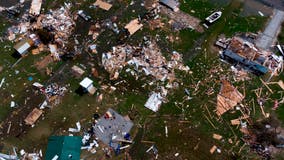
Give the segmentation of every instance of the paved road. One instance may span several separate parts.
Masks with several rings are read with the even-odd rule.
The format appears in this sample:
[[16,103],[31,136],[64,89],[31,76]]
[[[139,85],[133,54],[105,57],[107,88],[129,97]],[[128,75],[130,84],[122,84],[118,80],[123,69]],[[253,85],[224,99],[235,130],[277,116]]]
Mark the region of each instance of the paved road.
[[264,4],[273,8],[274,8],[284,11],[284,1],[282,0],[255,0],[258,1]]
[[274,10],[274,14],[272,18],[266,27],[264,31],[261,35],[259,39],[258,39],[256,43],[257,47],[265,49],[268,49],[275,41],[277,37],[277,34],[280,28],[282,23],[284,20],[284,12],[276,9]]

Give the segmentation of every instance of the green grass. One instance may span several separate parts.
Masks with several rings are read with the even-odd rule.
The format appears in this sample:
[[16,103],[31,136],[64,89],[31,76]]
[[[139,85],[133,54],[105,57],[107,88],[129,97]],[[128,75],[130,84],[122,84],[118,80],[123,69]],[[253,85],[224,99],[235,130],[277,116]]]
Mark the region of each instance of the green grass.
[[227,18],[223,21],[225,21],[225,25],[223,31],[227,36],[231,36],[238,32],[249,32],[256,33],[260,31],[264,28],[264,24],[265,24],[268,18],[266,17],[254,16],[244,17],[240,15],[241,10],[235,10],[230,18]]
[[278,42],[282,45],[284,45],[284,23],[282,23],[282,26],[280,34],[278,36]]
[[190,29],[187,29],[179,31],[178,36],[181,39],[176,42],[175,41],[174,47],[177,51],[181,53],[185,53],[189,52],[190,48],[191,50],[192,48],[197,42],[196,40],[198,40],[202,35],[203,34]]
[[224,6],[221,4],[212,3],[208,0],[183,0],[185,1],[181,1],[181,4],[180,9],[185,12],[190,14],[202,20],[203,20],[207,17],[212,13],[215,11],[219,10]]

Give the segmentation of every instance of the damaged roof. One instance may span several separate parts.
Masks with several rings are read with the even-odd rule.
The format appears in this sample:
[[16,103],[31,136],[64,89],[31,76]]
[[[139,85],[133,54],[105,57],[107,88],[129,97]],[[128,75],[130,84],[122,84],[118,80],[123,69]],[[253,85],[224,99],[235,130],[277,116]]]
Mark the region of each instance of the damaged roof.
[[221,89],[218,95],[217,96],[217,106],[216,113],[219,117],[220,116],[226,112],[234,107],[244,99],[244,97],[234,86],[230,84],[230,82],[226,80],[222,80],[222,84]]

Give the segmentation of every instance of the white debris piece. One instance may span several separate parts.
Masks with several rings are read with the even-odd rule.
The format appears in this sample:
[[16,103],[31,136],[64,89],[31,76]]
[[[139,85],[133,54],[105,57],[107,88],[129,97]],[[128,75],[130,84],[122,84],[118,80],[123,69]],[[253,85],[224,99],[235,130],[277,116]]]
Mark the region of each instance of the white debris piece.
[[258,11],[258,14],[263,17],[265,15],[260,11]]
[[154,92],[149,98],[145,104],[144,106],[147,108],[151,109],[152,111],[157,112],[159,109],[162,103],[162,98],[160,94],[161,93],[156,93]]
[[19,158],[17,156],[13,155],[8,155],[0,153],[0,159],[3,160],[1,159],[6,160],[18,160]]
[[129,145],[127,145],[122,147],[119,149],[121,150],[125,149],[131,146]]
[[13,101],[11,101],[10,107],[12,108],[16,107],[16,103]]
[[168,136],[168,129],[166,125],[165,127],[165,134],[167,138]]
[[68,131],[73,133],[80,132],[81,128],[80,122],[77,122],[76,124],[77,128],[69,128]]
[[82,143],[85,144],[89,141],[89,140],[91,136],[89,135],[91,134],[86,134],[83,136]]
[[43,85],[37,82],[36,82],[32,84],[34,85],[32,86],[38,87],[36,88],[40,88],[45,87]]
[[20,149],[20,154],[21,156],[25,155],[26,152],[22,149],[21,151]]
[[5,77],[4,79],[3,77],[0,83],[0,88],[1,88],[5,81]]
[[47,101],[46,100],[40,105],[40,109],[43,109],[47,107],[48,105]]
[[56,155],[52,158],[52,160],[56,160],[60,157],[57,155]]
[[277,45],[278,50],[280,51],[283,56],[284,56],[284,53],[281,47],[281,45]]

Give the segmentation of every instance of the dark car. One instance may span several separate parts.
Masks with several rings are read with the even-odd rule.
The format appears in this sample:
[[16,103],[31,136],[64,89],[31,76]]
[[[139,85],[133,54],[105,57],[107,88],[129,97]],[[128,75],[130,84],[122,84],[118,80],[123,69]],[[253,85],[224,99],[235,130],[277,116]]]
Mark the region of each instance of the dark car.
[[91,16],[87,15],[83,10],[79,10],[77,14],[86,21],[90,21],[91,20]]

